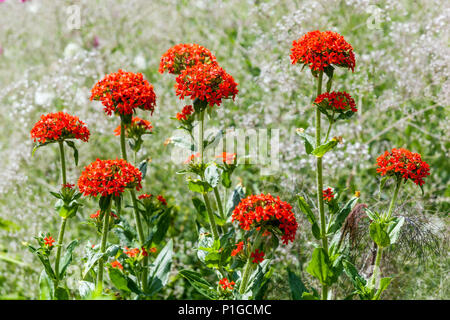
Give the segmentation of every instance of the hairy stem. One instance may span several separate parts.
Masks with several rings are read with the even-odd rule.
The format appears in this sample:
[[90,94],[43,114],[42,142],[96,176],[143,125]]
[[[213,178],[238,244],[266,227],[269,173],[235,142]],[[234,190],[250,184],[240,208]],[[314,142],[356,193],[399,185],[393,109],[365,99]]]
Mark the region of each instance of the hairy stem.
[[395,204],[396,201],[398,196],[399,190],[401,186],[401,179],[398,179],[397,183],[395,187],[394,194],[391,200],[387,215],[386,219],[387,218],[388,219],[391,217]]
[[216,200],[219,210],[220,214],[223,219],[225,219],[225,215],[224,212],[220,195],[217,187],[214,187],[214,192]]
[[[111,213],[110,215],[111,207],[111,200],[108,205],[107,209],[103,214],[103,225],[102,232],[101,249],[100,247],[101,253],[105,253],[106,250],[107,238],[109,228],[109,224]],[[104,259],[103,257],[99,259],[98,263],[97,284],[97,288],[98,292],[102,292],[103,286],[103,279],[104,263]]]
[[383,248],[381,247],[377,247],[377,250],[376,259],[372,275],[370,281],[370,286],[373,287],[374,287],[380,271],[380,265],[382,256],[382,252]]

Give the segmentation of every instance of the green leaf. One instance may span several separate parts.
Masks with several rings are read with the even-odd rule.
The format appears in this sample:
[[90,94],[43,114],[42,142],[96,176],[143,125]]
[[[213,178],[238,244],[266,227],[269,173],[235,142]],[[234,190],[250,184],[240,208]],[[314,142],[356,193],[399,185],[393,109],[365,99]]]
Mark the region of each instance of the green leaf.
[[46,271],[42,269],[39,280],[39,286],[40,290],[39,297],[40,300],[52,300],[54,295],[54,285],[52,279],[50,279]]
[[171,137],[169,141],[175,145],[184,149],[185,149],[189,150],[193,152],[197,151],[197,146],[192,142],[192,138],[190,136],[186,135],[182,136],[177,136]]
[[377,213],[373,212],[367,208],[365,208],[365,212],[370,219],[370,220],[375,221],[379,220],[380,217],[379,216]]
[[383,292],[384,291],[385,291],[391,282],[392,280],[392,278],[386,277],[381,279],[380,278],[379,288],[375,294],[373,298],[373,300],[379,300],[380,297]]
[[374,221],[370,225],[369,230],[370,236],[375,243],[380,247],[387,247],[390,243],[390,239],[388,234],[385,229],[386,225],[382,223]]
[[334,276],[333,270],[332,270],[328,255],[324,249],[320,247],[314,249],[311,260],[306,270],[309,273],[318,279],[322,285],[328,285],[332,284]]
[[301,300],[320,300],[320,298],[310,293],[306,292],[305,291],[302,295]]
[[79,281],[79,283],[78,290],[81,298],[84,299],[89,299],[91,296],[95,289],[95,284],[91,282],[85,281]]
[[319,158],[323,157],[326,153],[334,148],[338,143],[338,141],[334,139],[332,139],[332,140],[326,143],[321,145],[313,150],[311,153],[313,155]]
[[66,250],[61,263],[60,276],[60,278],[63,278],[67,269],[67,268],[70,264],[72,260],[72,255],[73,251],[76,247],[78,245],[78,241],[77,240],[73,240],[66,248]]
[[119,290],[130,292],[130,290],[128,287],[128,280],[127,278],[119,269],[113,268],[109,266],[108,269],[109,276],[114,286]]
[[84,279],[88,273],[92,268],[98,261],[99,259],[103,257],[103,254],[100,252],[89,251],[88,253],[88,257],[86,262],[84,265],[84,269],[82,273],[82,278]]
[[393,244],[397,242],[402,226],[404,225],[405,219],[404,217],[394,217],[389,224],[387,232],[389,236],[390,242],[390,244]]
[[74,142],[72,141],[67,140],[65,141],[68,146],[73,149],[74,153],[74,155],[75,165],[78,166],[78,151],[76,147]]
[[293,300],[302,300],[302,297],[303,293],[307,292],[307,290],[305,286],[300,277],[299,277],[293,272],[288,268],[287,270],[288,274],[289,286],[290,286],[291,294]]
[[207,281],[206,281],[202,275],[196,272],[188,270],[182,270],[179,272],[179,276],[180,275],[187,279],[189,282],[196,290],[198,292],[207,298],[213,300],[218,298],[217,292],[216,291],[214,287]]
[[309,206],[303,197],[299,196],[298,197],[298,203],[301,210],[306,216],[308,220],[311,224],[311,228],[313,235],[317,240],[321,240],[321,234],[319,226],[314,215]]
[[55,291],[54,296],[55,300],[69,300],[69,293],[68,289],[61,287],[57,287]]
[[199,220],[204,224],[207,224],[208,219],[206,206],[205,205],[203,201],[196,197],[193,197],[192,200],[193,203],[199,216]]
[[226,209],[226,213],[228,218],[231,215],[235,208],[245,196],[245,191],[243,187],[239,183],[235,188],[231,194],[227,202]]
[[42,264],[43,265],[48,277],[53,280],[57,279],[56,278],[55,274],[49,260],[49,258],[48,256],[41,253],[40,251],[29,245],[28,248],[30,251],[38,257]]
[[218,168],[216,164],[214,163],[212,163],[206,168],[205,173],[205,179],[209,184],[212,188],[215,188],[218,184],[219,183],[222,171],[222,169]]
[[159,218],[156,225],[156,230],[153,235],[152,241],[156,244],[159,244],[164,238],[169,228],[171,220],[171,217],[170,210],[168,210],[162,214]]
[[341,228],[345,220],[355,205],[359,198],[353,197],[346,203],[344,207],[339,210],[334,216],[334,217],[333,221],[328,229],[327,233],[331,233],[332,234],[334,233]]
[[307,154],[311,154],[315,148],[316,145],[313,137],[306,133],[305,133],[304,129],[297,129],[296,132],[299,136],[303,138],[305,146],[305,149]]
[[388,180],[389,180],[390,176],[386,176],[382,178],[379,185],[379,192],[381,196],[381,191],[384,187],[384,186]]
[[223,171],[222,174],[222,185],[226,188],[232,187],[231,186],[232,182],[231,179],[231,175],[229,171]]
[[209,183],[199,180],[189,180],[188,186],[191,191],[203,194],[211,191],[212,189],[212,188],[209,184]]
[[139,171],[142,173],[142,181],[145,177],[147,172],[148,165],[148,161],[146,160],[144,160],[140,162],[138,166]]
[[361,276],[359,274],[355,266],[349,261],[345,259],[343,259],[343,263],[344,269],[345,272],[352,282],[355,288],[359,289],[364,287],[366,285],[367,281]]
[[150,269],[148,281],[148,294],[153,295],[159,291],[167,284],[172,263],[173,249],[173,242],[171,238],[167,243],[158,255]]

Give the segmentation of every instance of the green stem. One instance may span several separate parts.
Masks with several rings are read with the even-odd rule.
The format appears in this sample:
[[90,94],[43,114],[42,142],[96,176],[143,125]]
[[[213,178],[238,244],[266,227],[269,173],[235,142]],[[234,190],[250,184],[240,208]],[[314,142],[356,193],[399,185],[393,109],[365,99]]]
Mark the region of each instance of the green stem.
[[[316,161],[316,169],[317,191],[317,198],[319,210],[320,220],[321,226],[322,246],[328,255],[328,241],[326,235],[326,222],[324,210],[323,191],[322,161],[322,157],[318,157]],[[321,126],[321,114],[318,108],[316,108],[316,117],[315,121],[316,129],[316,146],[320,146]],[[319,75],[317,92],[317,96],[321,95],[322,87],[323,71],[321,71]],[[327,301],[328,291],[328,286],[323,284],[322,289],[322,299]]]
[[248,256],[241,282],[240,286],[239,291],[241,295],[245,293],[247,288],[248,282],[251,272],[253,268],[253,264],[251,261],[251,253],[255,251],[259,246],[262,238],[262,232],[260,229],[257,234],[255,240]]
[[200,114],[200,139],[199,144],[200,150],[201,164],[205,163],[204,162],[204,123],[204,118],[205,112],[203,109]]
[[[111,206],[111,199],[110,201],[107,208],[108,209],[104,212],[103,221],[102,235],[101,246],[101,253],[105,253],[106,250],[107,238],[109,227],[110,216]],[[103,286],[104,257],[103,257],[99,259],[98,263],[97,284],[97,288],[98,292],[102,292]]]
[[399,191],[399,190],[401,186],[401,179],[398,179],[394,192],[394,194],[391,200],[387,215],[386,219],[387,218],[388,219],[391,217]]
[[325,139],[324,143],[327,143],[331,129],[332,125],[332,123],[330,120],[329,125]]
[[[134,210],[134,215],[135,221],[137,228],[140,245],[143,246],[145,242],[145,238],[144,234],[141,220],[139,212],[135,193],[133,189],[130,189],[130,192]],[[143,260],[143,268],[142,279],[141,279],[143,291],[146,292],[147,288],[148,266],[148,256],[145,256]],[[120,137],[121,145],[122,158],[127,161],[127,157],[125,139],[125,124],[121,120],[121,133]]]
[[381,247],[377,247],[377,252],[376,259],[372,275],[370,281],[370,286],[373,288],[375,286],[376,280],[380,271],[380,266],[382,255],[383,248]]
[[217,187],[214,187],[214,192],[216,200],[219,210],[220,214],[223,220],[224,219],[226,218],[224,213],[221,198]]
[[[67,220],[66,218],[63,218],[61,224],[58,237],[58,241],[57,248],[55,264],[56,284],[58,284],[59,280],[59,267],[62,250],[64,234]],[[63,186],[67,183],[66,172],[65,158],[64,149],[64,142],[62,141],[58,141],[60,153],[61,169],[62,184]]]

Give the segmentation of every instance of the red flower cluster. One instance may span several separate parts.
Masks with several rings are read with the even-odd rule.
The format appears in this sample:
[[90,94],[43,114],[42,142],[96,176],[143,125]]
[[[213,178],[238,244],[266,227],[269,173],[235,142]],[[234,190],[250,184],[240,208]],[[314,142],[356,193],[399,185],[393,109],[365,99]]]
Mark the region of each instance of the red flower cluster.
[[343,36],[335,32],[329,31],[322,32],[317,30],[306,33],[306,34],[296,41],[293,41],[293,45],[291,49],[291,60],[293,65],[300,61],[302,64],[307,65],[313,70],[318,71],[323,71],[326,66],[333,65],[348,68],[354,71],[355,63],[355,58],[352,47],[349,43],[345,41]]
[[76,184],[65,183],[67,184],[62,184],[62,188],[65,189],[72,189],[75,185]]
[[85,122],[80,121],[78,117],[62,112],[55,113],[50,113],[45,115],[41,115],[41,119],[35,124],[31,131],[31,138],[36,142],[44,143],[48,141],[59,141],[67,139],[79,139],[86,142],[89,140],[90,132],[84,123]]
[[219,285],[223,288],[221,289],[226,290],[228,289],[233,290],[234,288],[235,282],[233,281],[229,282],[229,280],[227,278],[223,278],[219,281]]
[[189,163],[195,158],[196,158],[200,157],[200,153],[195,153],[197,154],[191,154],[184,162],[184,164],[188,164]]
[[166,70],[172,74],[179,74],[188,67],[191,67],[198,64],[217,64],[216,59],[214,55],[206,48],[197,44],[178,44],[171,48],[165,53],[163,55],[161,59],[159,70],[161,74]]
[[123,270],[123,266],[122,265],[119,261],[116,260],[112,262],[111,265],[112,268],[117,268]]
[[379,173],[383,176],[394,176],[405,179],[405,181],[409,179],[413,180],[415,184],[421,186],[425,183],[423,179],[430,174],[430,169],[428,164],[421,159],[421,155],[402,148],[397,149],[393,148],[391,152],[385,151],[385,153],[379,156],[376,161],[377,161],[376,165],[378,166],[377,171]]
[[152,196],[152,194],[143,194],[139,196],[138,197],[139,200],[151,198]]
[[223,99],[232,98],[233,100],[238,92],[237,85],[232,76],[219,66],[215,64],[199,64],[186,69],[176,78],[176,95],[180,96],[180,99],[184,99],[184,97],[188,96],[194,101],[197,97],[199,100],[206,101],[211,106],[220,105]]
[[220,158],[224,159],[222,161],[227,164],[231,164],[235,161],[236,155],[236,153],[228,153],[224,152],[221,154],[214,157],[216,158]]
[[326,188],[328,189],[323,190],[323,196],[324,200],[328,201],[329,202],[333,200],[334,196],[333,192],[331,188]]
[[52,247],[54,242],[56,242],[55,239],[52,238],[54,237],[48,236],[43,239],[44,240],[44,244],[50,247]]
[[292,210],[292,206],[286,202],[281,201],[279,197],[275,198],[269,194],[266,195],[263,194],[259,195],[251,195],[241,200],[234,210],[232,216],[232,221],[239,220],[240,227],[247,231],[254,227],[258,230],[268,225],[279,228],[284,233],[282,237],[283,243],[287,244],[290,241],[294,241],[296,232],[298,225],[296,219]]
[[187,105],[182,109],[181,113],[177,113],[176,117],[179,121],[183,120],[187,120],[187,117],[193,113],[194,111],[193,106],[191,105]]
[[126,72],[119,69],[117,73],[113,73],[106,75],[103,79],[96,83],[92,89],[90,100],[100,100],[104,106],[104,110],[107,115],[117,114],[122,115],[127,115],[132,114],[135,109],[138,108],[149,111],[153,114],[156,103],[156,96],[153,87],[148,81],[144,79],[141,73]]
[[338,92],[334,91],[332,92],[326,92],[318,96],[315,100],[315,104],[322,104],[324,107],[333,111],[343,112],[351,110],[353,112],[357,112],[356,105],[354,100],[351,95],[345,92]]
[[[90,215],[91,220],[92,219],[96,219],[100,217],[101,210],[99,210],[95,213]],[[112,212],[110,212],[110,216],[112,216],[113,218],[117,218],[119,217]]]
[[87,196],[96,196],[99,194],[102,196],[107,196],[111,195],[118,196],[124,192],[125,188],[136,188],[138,191],[142,188],[141,183],[141,179],[142,175],[140,171],[123,159],[115,160],[100,160],[98,159],[85,167],[78,181],[78,185],[80,192]]
[[253,258],[252,262],[255,263],[259,263],[263,261],[265,259],[263,258],[265,254],[264,252],[259,250],[260,249],[256,249],[255,251],[251,253],[251,258]]
[[132,258],[136,257],[140,254],[140,250],[137,248],[133,248],[131,249],[127,247],[124,248],[124,253],[128,256]]
[[242,241],[236,244],[234,245],[236,245],[236,249],[232,250],[231,255],[231,256],[235,256],[240,252],[242,251],[244,246],[244,242]]
[[165,198],[161,195],[158,195],[157,198],[158,202],[159,200],[161,204],[165,206],[167,206],[167,202]]
[[[150,121],[145,120],[138,117],[132,117],[132,120],[130,124],[125,124],[125,136],[130,137],[143,135],[145,133],[151,132],[153,128]],[[114,135],[119,136],[120,136],[121,132],[121,126],[119,125],[114,131]]]

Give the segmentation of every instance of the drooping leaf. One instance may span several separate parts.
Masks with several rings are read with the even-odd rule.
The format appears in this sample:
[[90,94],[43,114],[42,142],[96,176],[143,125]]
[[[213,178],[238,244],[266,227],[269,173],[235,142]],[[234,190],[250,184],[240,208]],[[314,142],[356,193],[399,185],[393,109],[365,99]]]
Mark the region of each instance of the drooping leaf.
[[323,157],[326,153],[333,149],[338,143],[339,142],[335,139],[332,139],[332,140],[315,148],[311,153],[313,155],[319,158]]
[[219,183],[222,171],[215,163],[210,163],[212,164],[209,164],[205,171],[205,179],[209,184],[212,188],[215,188],[218,184]]
[[75,165],[78,166],[78,149],[76,147],[74,142],[72,141],[67,140],[65,141],[68,146],[73,149],[74,155]]
[[245,196],[245,191],[243,187],[239,183],[235,188],[231,194],[227,202],[226,209],[226,214],[228,218],[232,213],[235,208],[239,203]]
[[142,181],[145,177],[147,172],[148,165],[148,161],[146,160],[144,160],[140,162],[138,166],[139,171],[142,173]]
[[167,284],[172,263],[173,249],[173,242],[171,238],[165,246],[158,255],[150,269],[148,281],[148,292],[151,296],[158,292]]
[[299,196],[298,197],[298,203],[301,210],[306,216],[308,220],[311,224],[311,228],[313,235],[317,240],[321,240],[321,234],[319,226],[314,215],[306,201],[303,197]]
[[313,137],[305,132],[303,129],[297,129],[296,132],[301,138],[302,136],[305,146],[305,150],[307,154],[311,154],[315,148],[316,144],[315,143],[314,137]]
[[207,298],[213,300],[217,299],[218,297],[217,293],[214,287],[207,281],[206,281],[202,275],[196,272],[188,270],[182,270],[178,273],[189,281],[189,282],[196,290],[198,292]]
[[109,265],[108,270],[109,276],[114,286],[119,290],[130,292],[130,290],[128,287],[128,281],[127,277],[118,269],[110,267]]
[[302,300],[302,297],[303,293],[307,292],[307,290],[304,284],[299,276],[298,276],[288,268],[287,270],[288,274],[289,286],[290,286],[291,294],[293,300]]
[[353,197],[334,215],[334,218],[327,232],[332,234],[334,233],[341,228],[345,220],[351,211],[354,207],[358,199],[357,197]]
[[170,225],[171,219],[170,209],[165,212],[159,217],[156,225],[156,229],[153,235],[152,241],[156,244],[159,244],[164,238],[168,230]]
[[66,250],[61,262],[60,277],[61,278],[63,278],[67,269],[67,268],[70,264],[72,260],[72,257],[73,251],[76,247],[78,244],[78,240],[73,240],[66,248]]
[[370,236],[375,243],[380,247],[387,247],[390,243],[390,239],[388,234],[385,229],[386,229],[386,224],[374,221],[370,224],[369,231]]
[[326,252],[323,248],[319,247],[314,249],[311,260],[306,270],[309,273],[315,277],[319,280],[321,284],[325,285],[329,285],[332,283],[334,275],[329,258]]

